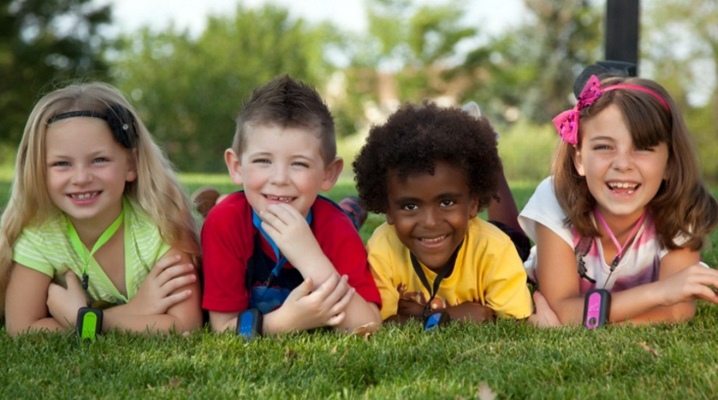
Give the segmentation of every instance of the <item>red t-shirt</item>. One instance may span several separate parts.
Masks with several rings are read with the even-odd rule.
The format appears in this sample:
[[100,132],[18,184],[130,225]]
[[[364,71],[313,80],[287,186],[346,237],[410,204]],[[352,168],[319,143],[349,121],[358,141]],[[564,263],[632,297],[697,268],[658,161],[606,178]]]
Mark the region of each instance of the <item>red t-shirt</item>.
[[[212,208],[203,224],[201,238],[203,257],[203,277],[204,281],[203,308],[210,311],[221,312],[239,312],[248,308],[249,296],[245,280],[246,276],[247,264],[255,249],[254,239],[259,233],[252,223],[252,210],[242,191],[232,194]],[[323,251],[340,275],[347,275],[351,286],[367,301],[381,305],[381,298],[368,266],[366,250],[359,235],[348,217],[329,200],[319,196],[312,207],[313,215],[311,229]],[[276,262],[276,258],[268,242],[261,237],[261,247],[264,253]],[[294,268],[288,262],[284,268]]]

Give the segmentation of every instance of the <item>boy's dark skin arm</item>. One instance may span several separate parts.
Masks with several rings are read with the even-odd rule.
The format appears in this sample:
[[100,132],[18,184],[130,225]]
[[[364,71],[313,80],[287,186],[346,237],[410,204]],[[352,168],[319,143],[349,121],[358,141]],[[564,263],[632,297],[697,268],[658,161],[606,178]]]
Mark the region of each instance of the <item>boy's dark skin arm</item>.
[[[451,306],[444,309],[449,315],[452,321],[459,321],[479,323],[495,321],[495,314],[491,308],[475,302],[467,302],[455,306]],[[425,307],[413,301],[400,299],[398,305],[397,314],[386,319],[387,322],[393,322],[404,323],[410,320],[422,320]]]

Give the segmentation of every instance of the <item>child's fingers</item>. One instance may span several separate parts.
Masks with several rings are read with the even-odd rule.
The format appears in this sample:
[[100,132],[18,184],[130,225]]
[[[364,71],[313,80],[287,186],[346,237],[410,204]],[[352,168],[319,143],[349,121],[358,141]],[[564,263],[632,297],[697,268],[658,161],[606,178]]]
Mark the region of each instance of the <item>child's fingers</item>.
[[276,218],[287,223],[291,222],[293,220],[304,220],[304,217],[295,208],[288,204],[270,204],[265,211],[272,215]]
[[293,207],[287,204],[272,204],[259,214],[263,222],[263,228],[270,227],[278,231],[284,231],[289,226],[301,223],[306,223],[305,218]]
[[75,273],[71,271],[68,271],[65,275],[65,279],[68,291],[69,290],[82,290],[82,287],[79,279]]
[[343,313],[355,294],[355,288],[350,288],[332,307],[330,310],[330,315],[336,315],[340,313]]
[[558,317],[551,308],[543,295],[537,290],[533,295],[535,306],[535,313],[530,317],[530,321],[539,327],[557,327],[562,325]]
[[313,286],[313,282],[312,282],[311,278],[306,278],[301,284],[291,291],[285,302],[296,302],[305,297],[310,293]]
[[344,275],[340,277],[333,273],[332,280],[336,282],[331,290],[332,291],[328,291],[324,303],[328,307],[332,306],[336,304],[342,300],[353,288],[348,284],[348,277]]
[[163,299],[165,309],[171,308],[173,306],[189,298],[192,294],[192,290],[187,290],[181,291],[168,296]]
[[346,313],[343,311],[333,316],[327,320],[326,325],[329,326],[334,327],[342,323],[346,317]]
[[150,275],[154,276],[158,276],[168,268],[180,262],[181,258],[180,254],[174,254],[174,255],[162,257],[154,266],[150,272]]
[[342,278],[336,274],[331,274],[327,279],[327,280],[317,287],[312,293],[319,302],[320,303],[325,303],[332,304],[336,302],[341,297],[334,294],[340,284]]
[[[165,293],[171,293],[180,288],[188,285],[193,283],[197,280],[197,276],[193,273],[182,272],[182,273],[176,275],[162,284],[161,286]],[[190,263],[190,268],[190,272],[193,268]]]
[[160,273],[158,277],[159,285],[163,286],[169,282],[173,281],[175,278],[190,275],[194,276],[195,269],[193,264],[186,263],[188,264],[179,264],[170,266],[166,268]]

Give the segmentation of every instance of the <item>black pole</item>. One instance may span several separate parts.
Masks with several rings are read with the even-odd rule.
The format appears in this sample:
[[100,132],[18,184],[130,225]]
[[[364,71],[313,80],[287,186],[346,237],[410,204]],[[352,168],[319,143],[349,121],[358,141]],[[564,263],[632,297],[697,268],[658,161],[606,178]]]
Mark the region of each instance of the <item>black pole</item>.
[[638,69],[639,39],[639,30],[640,26],[639,21],[639,0],[607,0],[606,7],[605,52],[605,59],[628,62],[635,64]]

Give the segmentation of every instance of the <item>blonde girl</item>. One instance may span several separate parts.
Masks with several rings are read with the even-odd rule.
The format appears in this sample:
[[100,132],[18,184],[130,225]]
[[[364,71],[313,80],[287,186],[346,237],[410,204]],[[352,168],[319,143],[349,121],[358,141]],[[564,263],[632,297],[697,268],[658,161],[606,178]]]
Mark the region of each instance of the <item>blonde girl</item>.
[[73,328],[80,308],[88,306],[105,308],[102,330],[114,329],[158,332],[190,330],[201,326],[200,290],[197,272],[199,249],[195,226],[188,200],[169,163],[132,107],[116,88],[101,82],[69,85],[42,97],[31,112],[18,150],[11,196],[0,223],[0,300],[4,300],[6,327],[10,335],[39,330],[68,330]]

